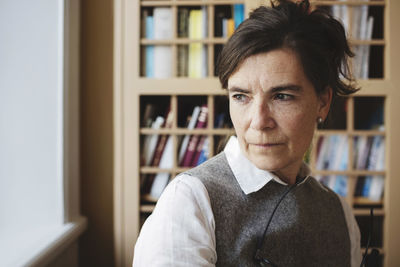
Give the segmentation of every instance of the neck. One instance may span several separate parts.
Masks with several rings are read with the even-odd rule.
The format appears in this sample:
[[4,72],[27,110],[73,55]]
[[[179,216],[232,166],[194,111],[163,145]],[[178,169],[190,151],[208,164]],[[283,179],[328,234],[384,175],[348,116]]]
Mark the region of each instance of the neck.
[[302,164],[302,161],[300,161],[292,166],[288,166],[288,167],[277,171],[273,171],[274,174],[279,177],[279,179],[290,185],[295,184]]

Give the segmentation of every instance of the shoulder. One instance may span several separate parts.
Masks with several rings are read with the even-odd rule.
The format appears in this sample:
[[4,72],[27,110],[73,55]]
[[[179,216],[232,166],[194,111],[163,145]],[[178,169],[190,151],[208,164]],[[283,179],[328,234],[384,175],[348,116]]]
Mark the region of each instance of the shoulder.
[[[214,219],[207,191],[201,181],[193,176],[181,174],[170,182],[159,199],[153,212],[147,219],[142,228],[135,246],[135,251],[134,266],[155,266],[160,263],[164,266],[189,266],[188,255],[190,255],[190,261],[196,262],[198,266],[212,266],[207,263],[215,262],[216,256],[215,249],[215,226]],[[186,251],[189,247],[191,251]],[[154,259],[154,255],[159,255],[155,258]],[[209,249],[204,250],[205,247]]]
[[197,177],[204,185],[208,190],[214,189],[215,187],[224,186],[228,180],[229,184],[234,177],[235,177],[229,164],[224,152],[222,152],[217,155],[211,158],[202,164],[196,167],[185,172],[186,175],[191,176]]
[[184,173],[191,176],[196,176],[200,178],[199,176],[208,176],[224,171],[226,166],[229,168],[229,165],[224,152],[221,152],[198,166],[189,170]]

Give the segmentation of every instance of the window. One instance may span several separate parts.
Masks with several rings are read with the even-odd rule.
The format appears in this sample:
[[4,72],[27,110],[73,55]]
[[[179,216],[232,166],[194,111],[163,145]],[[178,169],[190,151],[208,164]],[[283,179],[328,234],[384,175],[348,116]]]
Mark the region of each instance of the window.
[[78,45],[72,50],[70,45],[78,31],[70,27],[73,17],[78,18],[78,1],[48,0],[35,1],[23,0],[5,0],[0,3],[0,159],[0,266],[20,266],[40,260],[38,256],[53,243],[78,226],[82,229],[83,219],[79,225],[75,224],[79,217],[74,206],[79,202],[71,200],[73,195],[78,195],[77,181],[77,163],[71,162],[72,152],[77,154],[77,111],[69,109],[73,105],[77,105],[77,79],[71,80],[73,74],[69,72],[72,57],[77,56]]

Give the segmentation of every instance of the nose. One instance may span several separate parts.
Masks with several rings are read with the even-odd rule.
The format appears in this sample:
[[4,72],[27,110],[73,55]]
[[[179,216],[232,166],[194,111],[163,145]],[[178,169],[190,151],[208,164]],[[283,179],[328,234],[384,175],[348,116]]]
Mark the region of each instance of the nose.
[[260,130],[273,129],[276,125],[276,123],[273,117],[273,113],[271,109],[265,101],[257,101],[257,103],[254,103],[251,116],[252,116],[251,121],[250,128],[252,128],[255,130]]

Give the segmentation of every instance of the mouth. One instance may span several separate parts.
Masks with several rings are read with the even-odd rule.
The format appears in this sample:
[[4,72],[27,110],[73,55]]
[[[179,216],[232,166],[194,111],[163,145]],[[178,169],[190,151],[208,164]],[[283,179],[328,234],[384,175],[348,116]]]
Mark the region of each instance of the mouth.
[[269,148],[279,146],[284,144],[282,143],[252,143],[254,144],[249,144],[254,146],[256,147],[263,148]]

